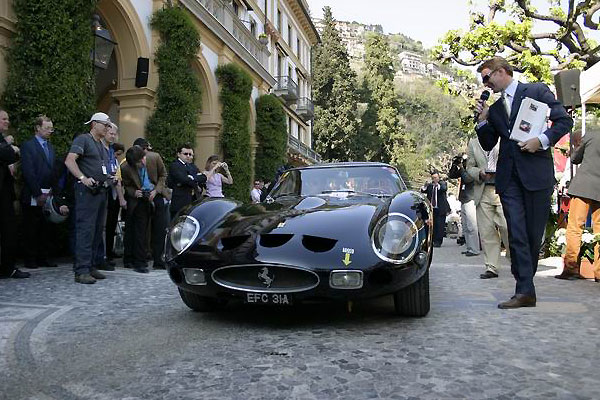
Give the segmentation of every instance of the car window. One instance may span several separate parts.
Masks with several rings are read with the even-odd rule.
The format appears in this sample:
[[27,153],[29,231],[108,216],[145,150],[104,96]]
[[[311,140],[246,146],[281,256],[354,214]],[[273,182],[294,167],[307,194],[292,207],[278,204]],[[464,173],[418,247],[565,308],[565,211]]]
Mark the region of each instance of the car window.
[[317,195],[336,192],[365,193],[376,195],[392,195],[406,189],[405,185],[394,168],[383,166],[362,166],[358,167],[341,167],[311,168],[286,171],[281,177],[271,193],[272,198],[287,195],[300,195],[304,196]]

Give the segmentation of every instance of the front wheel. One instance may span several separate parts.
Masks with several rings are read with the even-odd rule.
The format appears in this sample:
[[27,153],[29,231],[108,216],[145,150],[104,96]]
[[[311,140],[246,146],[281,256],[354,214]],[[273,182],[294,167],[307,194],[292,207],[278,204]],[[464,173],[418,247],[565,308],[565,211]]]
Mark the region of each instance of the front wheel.
[[396,314],[409,317],[422,317],[427,315],[430,309],[429,282],[429,267],[424,275],[418,280],[409,286],[400,290],[394,294],[394,304]]
[[217,300],[212,298],[201,296],[192,292],[186,291],[179,288],[178,289],[181,298],[185,304],[187,306],[194,311],[199,312],[204,312],[213,311],[223,305]]

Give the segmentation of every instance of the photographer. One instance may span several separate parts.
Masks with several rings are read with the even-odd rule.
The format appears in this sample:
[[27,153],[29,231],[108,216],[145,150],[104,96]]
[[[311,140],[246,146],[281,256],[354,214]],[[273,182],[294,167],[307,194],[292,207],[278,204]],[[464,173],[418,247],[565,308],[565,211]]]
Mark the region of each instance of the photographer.
[[154,206],[153,201],[156,194],[154,186],[150,181],[145,164],[145,158],[144,151],[141,147],[134,145],[126,151],[126,163],[121,166],[122,182],[126,194],[127,202],[127,213],[126,228],[131,234],[129,241],[132,245],[133,261],[133,268],[136,272],[143,273],[148,273],[146,257],[147,253],[147,243],[146,238],[148,226]]
[[100,258],[98,253],[102,239],[104,223],[106,216],[107,203],[106,186],[109,165],[108,154],[102,142],[108,130],[112,125],[109,116],[103,113],[95,113],[86,124],[90,124],[90,132],[77,136],[74,140],[64,163],[71,173],[78,180],[75,184],[75,226],[76,234],[74,274],[75,272],[75,283],[92,284],[97,280],[106,278],[94,266],[94,261]]
[[476,209],[474,198],[474,179],[468,174],[466,169],[467,159],[467,155],[465,154],[454,157],[448,176],[451,179],[460,179],[459,193],[458,198],[461,203],[461,222],[467,250],[462,253],[469,257],[479,255],[480,244],[479,243],[479,235],[477,226]]
[[[222,183],[233,184],[233,180],[227,164],[219,161],[219,156],[213,155],[207,159],[203,174],[207,176],[207,180],[206,184],[207,194],[210,197],[224,197],[222,190]],[[225,173],[224,175],[217,171],[220,167]]]
[[431,182],[426,184],[421,188],[421,192],[425,193],[433,208],[433,247],[441,247],[443,241],[446,216],[450,213],[450,207],[447,198],[447,183],[440,180],[439,171],[431,171]]

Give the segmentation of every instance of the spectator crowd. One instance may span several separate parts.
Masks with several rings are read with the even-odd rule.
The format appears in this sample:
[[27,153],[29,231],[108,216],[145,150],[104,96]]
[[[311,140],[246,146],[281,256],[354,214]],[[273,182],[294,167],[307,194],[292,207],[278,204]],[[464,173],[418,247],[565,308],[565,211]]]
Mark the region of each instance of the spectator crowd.
[[0,278],[28,278],[31,274],[17,268],[19,228],[17,210],[21,209],[21,233],[25,268],[56,267],[50,260],[50,246],[54,245],[57,223],[68,223],[69,242],[74,258],[73,270],[75,283],[92,284],[107,277],[101,271],[115,269],[115,258],[122,256],[124,266],[140,273],[148,273],[150,260],[154,269],[165,269],[162,257],[168,223],[185,207],[201,197],[223,197],[223,184],[233,184],[233,178],[226,163],[221,161],[217,155],[209,157],[202,172],[194,163],[194,152],[192,144],[182,144],[177,149],[177,159],[166,167],[161,155],[155,152],[147,139],[138,137],[127,151],[118,141],[118,128],[104,112],[95,113],[86,123],[89,131],[75,136],[65,157],[57,154],[50,140],[54,131],[53,120],[42,114],[34,122],[31,138],[19,147],[8,131],[10,121],[7,111],[0,109]]

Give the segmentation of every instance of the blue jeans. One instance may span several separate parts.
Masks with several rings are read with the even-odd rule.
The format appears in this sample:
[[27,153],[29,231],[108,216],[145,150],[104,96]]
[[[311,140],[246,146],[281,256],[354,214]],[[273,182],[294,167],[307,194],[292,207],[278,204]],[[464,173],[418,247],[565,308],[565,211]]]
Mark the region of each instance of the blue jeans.
[[96,264],[95,261],[101,257],[97,252],[102,251],[103,231],[106,217],[107,201],[106,191],[102,190],[97,194],[93,194],[90,190],[81,183],[75,183],[75,224],[76,228],[74,273],[79,274],[86,274],[90,272],[90,268]]

